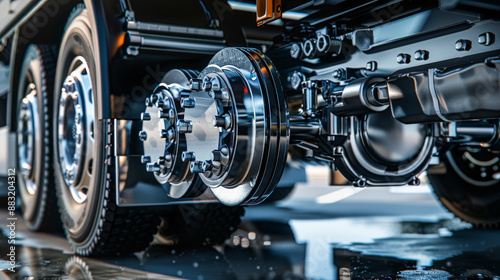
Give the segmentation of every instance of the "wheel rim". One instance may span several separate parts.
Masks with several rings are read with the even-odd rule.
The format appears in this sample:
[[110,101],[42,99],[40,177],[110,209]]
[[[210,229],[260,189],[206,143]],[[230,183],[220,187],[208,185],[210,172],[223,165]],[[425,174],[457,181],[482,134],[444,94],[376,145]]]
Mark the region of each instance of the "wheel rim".
[[94,128],[95,124],[94,109],[92,97],[93,93],[93,87],[88,66],[84,58],[80,56],[74,59],[71,64],[66,78],[61,89],[61,93],[58,105],[58,124],[57,135],[59,144],[58,147],[59,163],[66,186],[70,192],[74,201],[81,204],[87,200],[87,193],[92,176],[92,163],[94,148]]
[[35,162],[36,147],[34,135],[40,135],[39,120],[39,116],[37,106],[38,102],[37,97],[36,84],[30,83],[27,88],[27,94],[22,100],[19,113],[17,134],[18,144],[18,154],[19,164],[25,185],[26,190],[30,195],[34,195],[37,190],[36,180],[35,176],[36,172],[34,169],[36,165]]
[[500,181],[498,177],[500,168],[500,160],[499,156],[480,148],[474,149],[455,149],[447,153],[447,156],[452,167],[462,179],[477,187],[489,187],[496,184]]

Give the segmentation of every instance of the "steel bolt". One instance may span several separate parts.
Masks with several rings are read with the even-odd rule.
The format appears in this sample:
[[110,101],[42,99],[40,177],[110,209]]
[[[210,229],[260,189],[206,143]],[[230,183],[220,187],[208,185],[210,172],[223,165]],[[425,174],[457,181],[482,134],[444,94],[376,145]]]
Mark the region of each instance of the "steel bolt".
[[180,101],[180,106],[183,108],[194,108],[195,106],[195,99],[193,98],[188,97],[186,98],[181,98]]
[[181,159],[183,162],[190,161],[194,161],[196,158],[196,154],[193,152],[187,151],[183,151],[181,155]]
[[152,103],[156,103],[157,99],[158,101],[158,96],[155,94],[151,96],[151,101]]
[[225,114],[221,116],[214,116],[212,122],[213,126],[216,127],[220,127],[225,129],[229,129],[231,126],[231,117],[229,114]]
[[147,132],[145,131],[140,131],[139,134],[139,139],[142,141],[146,141],[147,139]]
[[212,87],[212,83],[209,81],[207,80],[203,82],[202,87],[203,91],[208,92],[210,91]]
[[75,91],[75,85],[73,81],[71,81],[66,83],[65,82],[64,87],[68,93],[76,92]]
[[159,167],[157,163],[148,163],[146,166],[147,173],[148,172],[159,172],[161,170],[160,165]]
[[301,59],[303,56],[303,54],[301,46],[297,43],[293,43],[290,49],[290,56],[294,59]]
[[198,91],[202,90],[201,89],[202,84],[202,80],[200,79],[191,79],[190,82],[190,86],[191,90]]
[[420,185],[420,179],[417,177],[413,177],[409,183],[407,184],[412,186],[416,186]]
[[429,52],[425,50],[417,50],[414,55],[414,57],[415,59],[420,61],[423,60],[427,60],[429,57]]
[[167,129],[169,130],[162,129],[160,133],[160,137],[166,139],[170,140],[174,139],[175,135],[175,131],[172,129]]
[[192,121],[188,120],[179,119],[177,122],[176,126],[179,133],[191,133],[193,128]]
[[163,110],[163,109],[159,111],[158,110],[158,114],[159,118],[162,118],[171,119],[175,117],[175,113],[173,109]]
[[211,90],[217,91],[221,89],[221,85],[220,80],[218,77],[213,77],[210,79],[211,85]]
[[342,69],[338,69],[334,71],[333,70],[332,77],[337,79],[341,79],[342,77],[343,72]]
[[202,170],[203,172],[207,172],[212,171],[214,167],[211,161],[207,160],[209,161],[206,161],[202,162]]
[[195,161],[190,163],[190,171],[193,173],[203,173],[203,162],[201,161]]
[[151,157],[149,156],[141,156],[141,163],[150,163],[151,161]]
[[223,164],[228,164],[229,158],[229,151],[227,147],[224,147],[220,149],[222,150],[216,150],[212,151],[212,162],[220,162]]
[[208,95],[214,99],[219,100],[223,102],[226,102],[230,100],[229,91],[227,88],[224,88],[219,91],[210,91]]
[[156,107],[164,109],[170,109],[171,107],[171,105],[169,101],[167,100],[158,99],[156,103]]
[[366,70],[371,71],[376,71],[377,67],[377,62],[375,61],[371,61],[367,62],[367,63],[365,67]]
[[149,113],[147,113],[143,112],[142,114],[141,112],[141,120],[146,121],[152,120],[151,119],[151,117]]
[[488,46],[494,43],[495,39],[495,35],[494,34],[490,32],[485,32],[487,33],[480,34],[478,37],[478,43],[482,45]]
[[409,54],[401,53],[399,55],[398,53],[397,59],[397,63],[402,64],[406,64],[410,63],[411,59],[410,55]]
[[161,156],[159,158],[158,156],[157,163],[157,164],[161,166],[162,165],[164,165],[166,160],[165,161],[165,157]]
[[220,161],[222,156],[221,151],[217,150],[213,150],[215,151],[212,151],[212,160],[215,161]]
[[290,83],[293,89],[298,90],[300,87],[301,83],[305,80],[305,76],[302,72],[294,71],[290,77]]
[[470,50],[472,46],[472,42],[469,40],[459,39],[455,44],[455,49],[458,51],[468,51]]

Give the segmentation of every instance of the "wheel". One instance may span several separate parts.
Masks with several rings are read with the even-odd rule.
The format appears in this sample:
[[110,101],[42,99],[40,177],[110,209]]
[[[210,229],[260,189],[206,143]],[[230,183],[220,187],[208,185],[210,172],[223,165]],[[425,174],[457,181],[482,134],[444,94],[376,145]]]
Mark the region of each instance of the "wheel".
[[24,220],[28,228],[33,231],[60,231],[61,225],[57,208],[57,204],[53,180],[53,174],[51,162],[51,154],[49,118],[49,94],[53,89],[53,82],[55,63],[52,52],[49,46],[30,45],[27,49],[20,73],[19,95],[17,126],[17,166],[20,189],[20,196]]
[[275,188],[275,189],[271,195],[263,202],[264,204],[269,203],[274,203],[284,199],[290,195],[294,188],[293,184],[292,186],[282,186]]
[[244,208],[240,206],[229,207],[221,204],[195,204],[191,205],[179,205],[163,216],[159,231],[158,237],[162,243],[174,245],[197,246],[205,246],[222,244],[237,228],[241,221],[240,217],[244,215]]
[[96,45],[93,41],[87,11],[83,5],[79,5],[73,11],[66,25],[60,48],[56,72],[54,102],[54,159],[55,181],[61,217],[68,240],[78,255],[105,255],[126,254],[142,250],[149,244],[157,230],[159,219],[144,208],[121,208],[116,205],[115,189],[112,183],[112,172],[108,165],[114,160],[107,156],[111,147],[108,142],[112,130],[105,121],[98,121],[95,114],[101,106],[101,100],[96,97],[100,85],[96,83],[96,61],[94,56]]
[[465,221],[470,223],[479,228],[498,228],[500,225],[500,180],[498,179],[499,165],[500,161],[499,156],[484,149],[475,148],[475,149],[468,148],[468,149],[457,147],[446,152],[444,162],[447,171],[446,174],[429,174],[428,177],[431,184],[437,197],[446,208],[458,217]]

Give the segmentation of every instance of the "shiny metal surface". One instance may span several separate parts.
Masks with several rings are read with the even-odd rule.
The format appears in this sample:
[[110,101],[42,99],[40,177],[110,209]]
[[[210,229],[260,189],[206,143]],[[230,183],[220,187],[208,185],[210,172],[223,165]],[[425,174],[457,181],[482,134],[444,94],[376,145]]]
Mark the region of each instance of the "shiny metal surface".
[[226,48],[215,55],[208,66],[196,78],[191,77],[190,88],[176,84],[181,70],[173,70],[176,74],[171,74],[169,79],[164,78],[151,97],[146,100],[147,109],[142,115],[143,129],[138,136],[144,144],[144,153],[143,162],[147,164],[148,171],[153,172],[159,183],[182,184],[182,189],[188,192],[195,185],[190,183],[192,178],[198,176],[211,190],[220,202],[227,205],[252,204],[260,202],[270,194],[278,182],[284,168],[288,150],[289,132],[288,110],[277,72],[268,58],[256,50],[246,49]]
[[342,147],[338,147],[334,151],[336,165],[345,177],[359,186],[403,185],[409,183],[419,183],[415,178],[426,168],[431,156],[435,141],[432,135],[433,126],[421,124],[409,127],[393,119],[388,109],[379,116],[350,117],[350,134],[348,140],[344,142]]
[[422,124],[404,124],[393,118],[390,111],[387,110],[382,113],[374,114],[370,114],[365,117],[363,131],[365,143],[371,154],[385,161],[392,163],[398,163],[408,161],[418,154],[422,148],[427,135],[426,130],[426,125]]
[[35,85],[32,83],[27,86],[28,94],[22,99],[18,119],[17,139],[18,143],[18,155],[19,165],[25,184],[25,188],[30,195],[34,195],[37,189],[36,182],[34,177],[36,173],[36,166],[40,166],[34,161],[40,161],[44,159],[35,156],[37,151],[42,148],[42,141],[37,141],[37,138],[41,133],[39,126],[40,118],[38,110],[38,99]]
[[153,172],[156,179],[162,184],[170,197],[175,198],[189,197],[199,195],[202,187],[200,183],[195,183],[195,175],[189,171],[189,162],[182,160],[182,154],[186,152],[186,134],[190,133],[192,124],[185,117],[184,107],[181,103],[188,93],[187,82],[190,77],[182,75],[176,72],[167,74],[163,80],[170,84],[161,83],[155,90],[152,96],[148,98],[146,110],[143,114],[143,129],[140,133],[148,136],[143,140],[144,146],[144,154],[148,160],[143,160],[148,172]]
[[[227,205],[235,205],[243,203],[250,204],[259,202],[270,194],[278,182],[284,167],[288,147],[289,123],[287,115],[287,104],[281,89],[281,84],[272,64],[262,53],[252,49],[241,49],[229,48],[221,51],[212,59],[208,67],[203,70],[200,76],[220,82],[220,89],[212,89],[211,95],[216,101],[218,108],[217,116],[232,117],[226,121],[232,123],[224,127],[218,127],[220,144],[212,153],[222,152],[223,155],[228,157],[228,163],[211,157],[198,155],[196,160],[206,162],[205,167],[213,170],[205,173],[200,177],[211,188],[213,193],[221,202]],[[213,116],[206,116],[205,121],[207,126],[213,125]],[[220,165],[223,172],[217,170]],[[227,146],[228,153],[223,152]],[[187,109],[187,115],[192,109]]]
[[94,149],[94,138],[95,116],[93,100],[93,86],[88,66],[84,58],[79,56],[72,61],[62,88],[57,111],[58,124],[57,133],[59,161],[63,177],[68,188],[75,202],[80,203],[84,203],[88,197],[86,195],[93,173],[92,169]]

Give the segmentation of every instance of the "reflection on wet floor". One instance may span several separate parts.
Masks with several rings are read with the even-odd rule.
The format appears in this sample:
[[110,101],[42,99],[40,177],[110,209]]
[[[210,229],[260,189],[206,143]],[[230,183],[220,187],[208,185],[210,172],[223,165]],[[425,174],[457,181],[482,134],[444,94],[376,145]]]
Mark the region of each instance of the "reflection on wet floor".
[[[294,198],[277,206],[264,205],[249,209],[245,220],[225,245],[214,248],[181,248],[157,244],[138,254],[124,257],[94,259],[74,256],[64,248],[56,245],[54,249],[41,248],[48,236],[26,234],[17,247],[18,267],[15,273],[5,271],[8,248],[5,235],[0,238],[1,268],[4,276],[14,279],[218,279],[336,279],[340,280],[355,279],[491,279],[500,280],[500,231],[472,230],[469,225],[452,218],[437,205],[429,192],[410,195],[399,192],[366,190],[344,201],[329,205],[306,205],[301,199]],[[366,198],[374,196],[382,196],[398,202],[379,204]],[[7,216],[4,212],[0,212],[3,222]],[[50,237],[62,241],[63,237]]]

